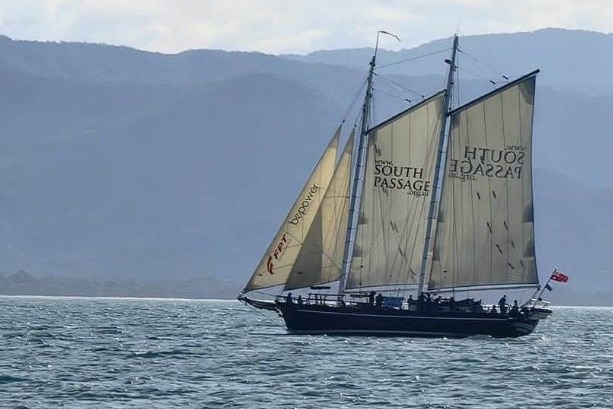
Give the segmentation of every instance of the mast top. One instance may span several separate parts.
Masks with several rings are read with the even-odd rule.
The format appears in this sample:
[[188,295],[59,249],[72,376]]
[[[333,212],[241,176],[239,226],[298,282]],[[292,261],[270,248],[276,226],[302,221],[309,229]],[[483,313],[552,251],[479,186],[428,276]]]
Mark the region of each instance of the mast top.
[[377,37],[374,54],[373,57],[371,64],[372,65],[374,66],[374,61],[375,61],[378,49],[379,40],[380,34],[383,34],[388,35],[396,39],[400,42],[401,40],[398,36],[394,34],[384,30],[379,30],[377,33]]

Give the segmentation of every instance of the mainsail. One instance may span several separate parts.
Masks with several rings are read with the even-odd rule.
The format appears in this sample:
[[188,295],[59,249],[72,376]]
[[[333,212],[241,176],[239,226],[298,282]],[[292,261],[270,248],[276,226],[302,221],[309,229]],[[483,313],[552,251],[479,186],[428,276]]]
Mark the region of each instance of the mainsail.
[[277,286],[285,284],[306,240],[332,178],[334,171],[340,134],[340,127],[339,127],[297,198],[290,211],[261,260],[251,278],[245,287],[243,293],[250,291]]
[[444,117],[441,111],[445,92],[441,92],[374,128],[369,132],[367,162],[353,256],[346,284],[347,289],[376,286],[417,284],[425,235],[428,207],[433,189],[432,183],[438,146],[438,138]]
[[346,244],[345,235],[348,221],[349,207],[349,188],[351,172],[354,132],[352,132],[337,164],[334,174],[326,192],[324,198],[285,285],[284,290],[289,290],[306,287],[338,280],[342,273],[342,265],[344,249]]
[[464,287],[530,286],[538,284],[537,270],[535,259],[531,157],[533,116],[536,71],[451,112],[450,132],[431,272],[428,286],[430,290]]

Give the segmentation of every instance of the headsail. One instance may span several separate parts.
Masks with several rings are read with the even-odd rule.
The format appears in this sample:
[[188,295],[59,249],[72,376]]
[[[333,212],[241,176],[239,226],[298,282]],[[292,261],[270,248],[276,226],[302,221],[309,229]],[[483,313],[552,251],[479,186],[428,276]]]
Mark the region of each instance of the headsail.
[[266,288],[285,284],[297,258],[304,244],[312,224],[315,219],[334,172],[338,145],[341,129],[339,127],[296,200],[272,242],[262,258],[251,278],[241,293]]
[[440,130],[443,122],[442,105],[445,92],[441,92],[378,126],[370,131],[364,184],[353,257],[346,288],[354,288],[402,284],[416,284],[419,279],[419,272],[425,237],[425,228],[430,200]]
[[349,189],[354,138],[354,132],[352,132],[338,163],[331,181],[314,221],[293,267],[284,289],[289,290],[335,281],[341,277],[343,256],[345,245],[345,234],[348,222],[349,206]]
[[536,71],[487,95],[452,112],[450,118],[450,132],[441,200],[432,265],[428,289],[536,285],[538,281],[535,257],[532,180],[532,130]]

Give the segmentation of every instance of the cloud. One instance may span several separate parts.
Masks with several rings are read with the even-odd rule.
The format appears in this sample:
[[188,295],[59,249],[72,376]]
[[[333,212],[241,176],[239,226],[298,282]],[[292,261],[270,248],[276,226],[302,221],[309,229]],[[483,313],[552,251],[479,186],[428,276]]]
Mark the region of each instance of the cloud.
[[32,0],[24,1],[0,0],[0,32],[15,38],[40,40],[97,42],[130,46],[143,49],[170,53],[195,48],[211,48],[279,53],[302,53],[322,49],[373,46],[377,30],[383,29],[399,35],[404,41],[400,44],[387,40],[381,45],[386,48],[406,48],[441,37],[447,37],[460,28],[460,33],[469,34],[517,31],[529,31],[546,27],[577,28],[605,32],[613,31],[613,4],[606,0],[520,0],[513,2],[482,0],[251,0],[218,1],[214,0]]

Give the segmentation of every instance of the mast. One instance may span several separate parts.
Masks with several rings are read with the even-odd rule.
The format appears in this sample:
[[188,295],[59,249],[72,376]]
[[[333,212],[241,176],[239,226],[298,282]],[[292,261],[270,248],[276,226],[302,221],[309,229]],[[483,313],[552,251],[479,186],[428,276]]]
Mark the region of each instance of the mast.
[[367,79],[366,93],[362,109],[360,133],[357,154],[357,158],[355,163],[354,176],[351,193],[348,223],[343,261],[343,274],[339,280],[338,295],[342,296],[345,288],[350,266],[350,259],[353,253],[353,246],[352,235],[356,221],[356,210],[358,210],[360,205],[359,194],[361,186],[360,181],[364,181],[364,152],[366,149],[366,145],[369,127],[368,127],[373,90],[372,85],[378,47],[379,37],[381,33],[394,35],[380,30],[377,34],[376,44],[373,56],[370,62],[370,67]]
[[426,230],[426,234],[420,272],[420,277],[418,287],[417,300],[422,296],[428,265],[428,256],[431,246],[432,232],[434,224],[435,214],[440,196],[441,189],[439,189],[439,179],[441,172],[441,167],[443,166],[444,142],[448,133],[449,119],[449,113],[451,106],[451,95],[453,84],[453,77],[456,66],[456,57],[458,45],[458,37],[456,33],[454,37],[451,60],[445,60],[449,65],[445,95],[442,107],[444,118],[439,137],[439,147],[437,155],[433,185],[435,190],[432,195],[428,216]]

